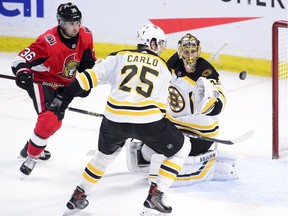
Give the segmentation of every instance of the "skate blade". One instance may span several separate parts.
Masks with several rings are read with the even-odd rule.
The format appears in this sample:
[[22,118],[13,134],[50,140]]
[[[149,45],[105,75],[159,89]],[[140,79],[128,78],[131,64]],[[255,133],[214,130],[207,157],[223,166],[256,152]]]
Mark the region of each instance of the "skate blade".
[[67,208],[63,214],[63,216],[67,216],[74,215],[80,211],[82,209],[76,209],[72,210]]
[[21,181],[26,179],[28,176],[29,175],[25,175],[25,174],[21,172],[20,175],[20,179]]
[[170,213],[162,213],[156,210],[147,208],[148,207],[144,207],[141,212],[140,215],[141,216],[168,216],[172,214]]

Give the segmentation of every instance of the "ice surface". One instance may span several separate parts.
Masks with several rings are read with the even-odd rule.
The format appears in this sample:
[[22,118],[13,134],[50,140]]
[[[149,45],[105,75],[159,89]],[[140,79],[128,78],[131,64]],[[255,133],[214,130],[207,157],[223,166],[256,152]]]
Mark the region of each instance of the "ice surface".
[[[266,78],[249,75],[249,70],[246,80],[240,80],[237,73],[230,73],[221,71],[221,77],[227,93],[227,108],[221,117],[219,138],[234,138],[251,129],[255,130],[253,137],[246,141],[232,146],[218,144],[219,150],[238,155],[237,167],[239,180],[227,182],[213,181],[196,184],[190,187],[180,188],[171,188],[168,192],[166,202],[173,207],[173,216],[209,215],[220,216],[258,216],[263,215],[286,216],[288,211],[288,172],[287,155],[279,160],[271,160],[272,143],[272,131],[271,78]],[[13,81],[0,78],[0,121],[1,125],[0,138],[0,216],[61,216],[65,209],[65,205],[78,182],[82,171],[91,157],[85,154],[90,150],[96,149],[98,136],[98,131],[101,118],[89,116],[67,111],[62,129],[51,138],[47,149],[52,152],[51,160],[44,162],[40,160],[30,176],[21,181],[19,168],[23,161],[17,158],[21,149],[33,130],[36,118],[32,103],[26,92],[18,88]],[[106,173],[89,198],[90,204],[85,210],[78,214],[82,216],[130,216],[139,215],[141,208],[149,187],[145,176],[129,173],[126,166],[125,147],[118,159],[109,167]],[[94,89],[88,98],[74,100],[71,106],[82,109],[103,113],[109,88],[109,86],[101,86]],[[10,64],[16,53],[0,53],[1,74],[12,75]]]

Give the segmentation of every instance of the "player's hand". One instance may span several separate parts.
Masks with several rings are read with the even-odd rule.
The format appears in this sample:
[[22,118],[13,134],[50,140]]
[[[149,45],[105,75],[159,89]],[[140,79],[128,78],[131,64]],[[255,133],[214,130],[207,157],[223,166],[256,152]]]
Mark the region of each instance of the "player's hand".
[[16,85],[23,89],[27,90],[28,89],[32,87],[33,83],[31,72],[27,71],[20,71],[22,72],[17,72],[16,77]]
[[61,95],[57,95],[53,100],[52,102],[46,104],[46,108],[49,110],[53,111],[57,116],[59,120],[61,120],[63,119],[65,114],[65,110],[66,110],[71,101],[72,100],[64,100],[62,96]]

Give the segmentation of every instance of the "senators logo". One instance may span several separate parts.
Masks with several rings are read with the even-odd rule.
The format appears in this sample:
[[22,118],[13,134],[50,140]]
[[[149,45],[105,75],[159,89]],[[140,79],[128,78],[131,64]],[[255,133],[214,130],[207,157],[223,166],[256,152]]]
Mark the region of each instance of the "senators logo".
[[77,67],[79,64],[80,63],[75,60],[75,55],[77,54],[73,54],[69,56],[65,59],[63,66],[63,68],[62,72],[59,72],[56,74],[62,78],[66,79],[70,79],[76,76]]
[[173,112],[180,112],[184,109],[185,105],[185,102],[183,97],[175,87],[171,86],[170,86],[168,90],[169,92],[168,100],[169,104],[170,107]]

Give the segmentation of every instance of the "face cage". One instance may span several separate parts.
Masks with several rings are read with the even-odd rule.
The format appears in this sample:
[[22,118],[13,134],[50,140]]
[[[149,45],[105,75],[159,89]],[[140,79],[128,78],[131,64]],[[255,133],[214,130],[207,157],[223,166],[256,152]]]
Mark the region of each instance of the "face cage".
[[[178,49],[178,52],[179,58],[183,60],[184,64],[190,66],[190,67],[194,66],[194,65],[199,57],[201,52],[201,48],[202,47],[198,46],[195,48],[196,47],[186,46],[186,47],[182,45],[180,45]],[[186,56],[184,53],[186,50],[187,52],[192,53],[192,51],[196,51],[196,55],[192,56]]]

